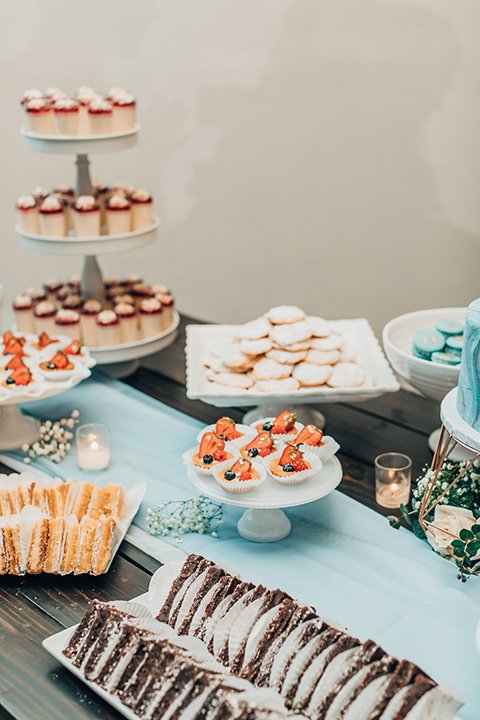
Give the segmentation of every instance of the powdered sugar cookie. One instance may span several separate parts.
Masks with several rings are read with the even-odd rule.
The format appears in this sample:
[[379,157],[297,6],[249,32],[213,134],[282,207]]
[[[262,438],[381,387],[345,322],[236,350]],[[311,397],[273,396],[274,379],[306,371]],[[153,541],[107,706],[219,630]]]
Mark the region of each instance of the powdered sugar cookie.
[[328,385],[332,387],[355,387],[363,384],[365,380],[365,374],[362,368],[358,364],[350,362],[340,362],[334,367],[331,375],[327,382]]
[[308,351],[311,347],[311,343],[310,339],[303,342],[297,343],[292,344],[288,346],[280,344],[272,340],[272,348],[275,349],[286,350],[290,352]]
[[291,373],[292,369],[291,365],[282,364],[268,358],[262,358],[256,362],[253,368],[252,373],[257,380],[274,380],[288,377]]
[[252,366],[251,358],[244,354],[239,346],[233,346],[225,350],[223,354],[219,357],[229,369],[246,370],[250,369]]
[[304,320],[306,316],[305,312],[296,306],[288,306],[285,305],[271,308],[264,316],[273,324],[286,324],[295,323]]
[[312,316],[308,316],[306,319],[307,324],[308,324],[312,331],[312,336],[321,338],[326,337],[330,334],[330,326],[327,320],[320,317]]
[[311,341],[311,348],[317,350],[339,350],[343,343],[344,345],[344,340],[342,336],[337,334],[331,334],[327,337],[317,338],[313,338]]
[[340,351],[340,361],[345,362],[354,362],[356,359],[356,353],[353,347],[350,344],[346,343],[341,346]]
[[288,377],[283,379],[263,381],[257,381],[255,388],[258,392],[264,392],[268,394],[280,394],[295,391],[300,387],[300,383],[294,377]]
[[210,354],[218,358],[222,358],[225,353],[231,352],[239,347],[239,342],[238,342],[231,339],[227,340],[221,340],[211,341],[209,344],[209,348]]
[[252,387],[254,383],[253,379],[245,374],[231,372],[233,373],[219,373],[207,374],[208,379],[216,383],[221,385],[235,388],[248,389]]
[[305,320],[283,325],[275,325],[270,332],[270,339],[287,348],[293,344],[299,343],[303,343],[311,337],[312,332]]
[[321,385],[327,382],[332,373],[332,367],[328,365],[315,365],[306,362],[302,362],[295,366],[292,372],[292,377],[300,382],[301,385],[306,386],[314,386]]
[[216,357],[213,355],[209,355],[204,362],[205,366],[209,368],[215,372],[215,373],[236,371],[236,369],[231,369],[226,366],[221,359]]
[[282,350],[275,348],[267,352],[267,358],[274,360],[283,364],[295,364],[304,360],[307,354],[307,350],[294,351]]
[[263,338],[253,340],[249,339],[242,340],[240,344],[240,350],[247,355],[258,356],[266,353],[272,349],[272,344],[271,340],[267,337]]
[[253,340],[259,339],[268,336],[271,329],[271,325],[267,318],[262,316],[239,327],[236,336],[242,339]]
[[333,365],[337,363],[340,359],[340,352],[337,350],[320,350],[310,349],[307,353],[305,361],[317,365]]

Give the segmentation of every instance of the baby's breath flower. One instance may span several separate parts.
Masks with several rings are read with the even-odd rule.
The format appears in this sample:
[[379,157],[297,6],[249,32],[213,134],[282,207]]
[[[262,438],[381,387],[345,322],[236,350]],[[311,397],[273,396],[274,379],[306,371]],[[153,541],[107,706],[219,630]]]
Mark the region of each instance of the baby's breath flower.
[[71,443],[66,441],[73,439],[73,434],[65,429],[67,426],[73,428],[78,422],[79,413],[78,410],[73,410],[69,418],[63,418],[58,421],[45,420],[41,421],[40,428],[40,439],[31,445],[25,444],[22,447],[23,452],[28,456],[23,459],[28,465],[34,457],[44,457],[49,459],[56,463],[60,462],[71,449]]
[[215,503],[202,495],[183,501],[172,501],[159,505],[156,509],[148,508],[146,518],[150,534],[165,536],[170,532],[177,542],[183,542],[180,536],[190,532],[196,532],[200,534],[208,533],[215,537],[218,537],[217,529],[222,522],[223,511],[221,503]]

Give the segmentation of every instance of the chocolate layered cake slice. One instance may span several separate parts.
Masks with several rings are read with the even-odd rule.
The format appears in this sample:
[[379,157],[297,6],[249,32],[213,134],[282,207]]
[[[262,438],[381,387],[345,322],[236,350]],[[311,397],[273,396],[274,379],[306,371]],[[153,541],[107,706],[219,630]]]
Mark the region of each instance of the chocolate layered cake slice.
[[255,679],[255,684],[261,687],[273,687],[273,681],[271,681],[271,674],[274,663],[277,658],[281,658],[281,663],[282,671],[293,654],[297,652],[297,642],[309,621],[318,623],[321,627],[324,623],[318,618],[312,608],[304,606],[297,606],[285,629],[277,635],[264,656],[257,675]]
[[382,720],[405,720],[408,714],[420,699],[429,691],[433,689],[436,685],[434,681],[427,677],[419,674],[415,678],[412,683],[403,688],[398,692],[392,698],[381,716]]
[[120,685],[115,691],[115,693],[125,705],[133,709],[140,700],[145,689],[150,682],[152,676],[162,678],[166,681],[170,666],[176,658],[176,652],[169,644],[160,642],[156,637],[153,646],[149,646],[145,647],[141,655],[141,662],[137,667],[129,683]]
[[95,651],[90,654],[83,667],[83,671],[87,679],[93,681],[97,678],[108,661],[112,656],[120,659],[121,655],[117,646],[122,634],[124,628],[122,616],[114,615],[107,620],[99,632],[96,644]]
[[261,585],[254,588],[240,597],[235,603],[233,600],[237,592],[232,595],[232,602],[227,610],[219,621],[216,627],[213,639],[213,653],[215,658],[227,666],[229,662],[229,644],[231,636],[231,631],[237,620],[247,607],[252,604],[255,611],[260,607],[267,597],[269,591]]
[[184,720],[184,714],[187,710],[187,709],[192,707],[194,702],[206,693],[208,694],[211,687],[215,687],[219,683],[211,673],[200,671],[188,686],[187,691],[181,699],[172,710],[169,715],[169,720]]
[[313,720],[324,720],[327,713],[333,701],[340,692],[349,679],[365,666],[384,657],[386,653],[374,641],[368,640],[362,644],[342,653],[331,661],[319,681],[313,693],[306,712]]
[[192,619],[189,630],[189,634],[203,640],[209,623],[216,612],[218,607],[223,601],[227,601],[241,582],[238,578],[227,575],[224,575],[208,592],[201,601]]
[[168,623],[171,610],[175,599],[185,583],[193,574],[198,572],[199,565],[204,567],[205,563],[209,566],[215,565],[214,563],[205,559],[202,556],[191,554],[186,559],[178,576],[173,582],[169,593],[162,607],[156,617],[156,619],[164,623]]
[[63,654],[67,657],[79,668],[85,655],[90,649],[104,623],[111,617],[112,613],[123,615],[119,611],[115,610],[110,606],[103,602],[95,600],[91,602],[90,606],[82,620],[77,626],[67,645],[63,650]]
[[380,720],[383,712],[393,697],[401,690],[412,683],[416,676],[421,675],[428,678],[415,664],[406,660],[402,660],[397,665],[386,687],[380,695],[374,709],[367,715],[366,720]]
[[[183,606],[185,612],[188,611],[188,605],[183,603],[191,586],[200,587],[206,574],[207,569],[214,564],[204,559],[200,559],[196,564],[189,576],[184,579],[181,585],[178,589],[171,603],[170,609],[167,622],[171,627],[175,627],[178,617],[180,609]],[[192,592],[189,597],[193,597]]]
[[[293,701],[293,708],[297,711],[305,711],[309,704],[312,696],[323,676],[332,663],[341,655],[340,659],[330,669],[335,678],[338,667],[344,668],[344,664],[355,652],[355,648],[360,645],[359,640],[351,637],[345,633],[341,633],[336,641],[327,647],[319,654],[315,658],[301,678]],[[331,676],[328,674],[327,679]]]
[[124,628],[119,643],[119,660],[117,654],[111,658],[95,681],[106,690],[120,697],[129,692],[131,687],[137,680],[137,676],[150,654],[155,652],[157,645],[157,640],[153,635],[139,633],[136,627],[130,625]]
[[[253,583],[240,582],[235,587],[233,593],[228,594],[217,606],[207,623],[202,638],[210,652],[215,655],[215,637],[218,625],[230,610],[238,601],[247,596],[251,596],[256,589]],[[216,650],[220,653],[221,647]],[[222,647],[224,642],[224,638],[222,638]]]
[[187,606],[182,623],[178,617],[177,622],[175,627],[176,631],[179,635],[186,635],[190,634],[191,625],[197,611],[203,600],[207,597],[211,598],[210,592],[214,593],[218,588],[218,584],[222,577],[226,575],[225,571],[221,568],[217,566],[212,566],[207,569],[203,582],[198,588],[192,587],[188,594],[194,595],[191,599],[186,596],[184,600]]
[[167,718],[183,700],[190,690],[190,686],[196,675],[200,674],[199,668],[194,666],[191,661],[185,660],[180,657],[173,660],[166,672],[160,672],[155,668],[154,673],[145,687],[139,699],[133,708],[136,715],[146,718],[157,717],[167,720]]

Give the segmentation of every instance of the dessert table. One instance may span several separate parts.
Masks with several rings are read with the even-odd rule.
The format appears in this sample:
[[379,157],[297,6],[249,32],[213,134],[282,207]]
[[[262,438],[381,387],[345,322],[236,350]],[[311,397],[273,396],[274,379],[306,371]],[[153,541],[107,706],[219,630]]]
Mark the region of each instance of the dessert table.
[[[0,580],[0,634],[2,645],[0,656],[0,717],[22,719],[54,720],[67,717],[73,720],[96,717],[121,719],[121,715],[92,692],[45,651],[41,644],[44,638],[81,620],[90,599],[127,600],[147,592],[151,575],[162,564],[127,539],[123,543],[108,573],[102,576],[2,576]],[[375,501],[373,459],[381,453],[392,450],[409,454],[413,463],[412,478],[417,477],[431,456],[427,446],[428,435],[438,424],[438,404],[403,390],[361,403],[339,403],[323,407],[327,420],[327,430],[341,445],[339,455],[344,475],[338,491],[376,512],[363,511],[369,521],[365,527],[366,546],[374,543],[375,532],[384,521],[378,514],[386,516],[392,512],[377,505]],[[304,578],[314,569],[316,528],[321,527],[325,537],[334,534],[341,510],[353,525],[345,536],[350,546],[352,578],[338,577],[345,587],[344,600],[333,609],[326,593],[327,612],[341,621],[355,601],[350,592],[349,581],[366,585],[374,582],[373,575],[355,576],[355,566],[363,560],[352,540],[362,529],[354,526],[356,502],[341,502],[342,497],[336,490],[322,506],[322,500],[291,511],[299,530],[283,542],[259,546],[239,537],[228,513],[218,540],[191,534],[172,551],[211,553],[218,562],[223,548],[243,574],[259,572],[258,562],[265,562],[265,578],[253,577],[254,582],[275,583],[292,594],[298,581],[299,593],[308,591],[309,584]],[[397,543],[410,547],[413,537],[389,530],[387,546],[375,549],[375,562],[384,553],[385,584],[393,583],[396,575],[405,579],[404,596],[398,597],[398,606],[407,605],[409,596],[424,590],[430,595],[432,620],[442,623],[439,629],[448,644],[453,640],[447,614],[478,607],[478,578],[473,578],[464,586],[456,580],[455,568],[430,552],[426,544],[419,543],[420,566],[424,572],[415,577],[408,577],[401,553],[393,555],[398,568],[391,561],[388,552]],[[160,353],[144,359],[136,373],[125,381],[131,388],[205,424],[214,423],[221,413],[217,408],[186,398],[185,390],[184,327],[193,319],[183,317],[175,343]],[[377,588],[370,587],[374,611],[385,625],[394,625],[397,603],[381,608]],[[456,643],[462,642],[473,673],[480,671],[480,660],[466,633]],[[459,713],[466,720],[478,717],[480,697],[477,690],[474,699]],[[276,578],[267,567],[269,559],[284,563],[284,576]],[[422,638],[408,633],[408,624],[404,625],[405,645],[416,649]],[[326,583],[336,576],[335,556],[340,549],[331,541],[331,565]],[[178,499],[195,495],[195,488],[184,485],[177,493]],[[314,602],[322,614],[322,597],[302,597],[303,602]],[[243,414],[241,408],[230,408],[227,413],[238,422]],[[361,620],[356,617],[352,632],[360,632]],[[300,552],[304,565],[292,563]],[[378,641],[388,642],[389,633],[385,631]],[[0,463],[0,472],[11,472],[11,468]],[[133,422],[133,417],[122,417],[119,422]],[[129,401],[131,391],[125,388],[125,402]],[[424,622],[419,609],[419,618],[412,618],[412,622]],[[312,543],[308,543],[308,528],[312,528]],[[449,605],[441,606],[440,593]],[[430,578],[435,578],[436,585],[427,586]],[[255,554],[255,561],[250,570],[249,561]],[[145,406],[154,412],[154,402]],[[144,457],[138,457],[139,467],[144,463]],[[158,497],[158,503],[171,498]],[[58,465],[58,474],[62,475],[62,465]],[[404,657],[410,657],[406,648]]]

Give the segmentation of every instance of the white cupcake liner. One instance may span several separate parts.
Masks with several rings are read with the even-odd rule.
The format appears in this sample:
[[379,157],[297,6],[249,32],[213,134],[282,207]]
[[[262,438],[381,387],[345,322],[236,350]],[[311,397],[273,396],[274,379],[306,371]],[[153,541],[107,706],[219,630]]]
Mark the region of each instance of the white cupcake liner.
[[[242,437],[227,441],[238,448],[250,442],[256,435],[255,431],[251,426],[238,423],[236,423],[235,426],[238,432],[243,433]],[[199,444],[202,437],[205,433],[210,432],[215,432],[215,423],[202,429],[198,434],[196,439]]]
[[68,379],[77,373],[79,369],[76,362],[69,356],[69,361],[73,363],[74,367],[68,370],[45,370],[39,366],[36,371],[46,380],[56,382],[62,381]]
[[[265,457],[258,455],[255,457],[251,457],[247,455],[246,458],[251,462],[259,463],[267,468],[268,464],[273,456],[280,451],[281,453],[286,443],[276,440],[275,441],[275,451]],[[247,442],[245,442],[245,445],[250,443],[257,435],[256,434]],[[240,456],[244,457],[241,452],[240,451]]]
[[[295,431],[291,433],[279,434],[272,433],[272,435],[275,439],[279,439],[284,442],[294,440],[298,435],[305,425],[297,421],[296,420],[294,428]],[[254,431],[256,433],[262,432],[264,430],[257,430],[256,427],[258,425],[262,426],[266,422],[273,422],[275,419],[275,417],[264,417],[266,418],[261,418],[251,423],[250,426]]]
[[221,463],[215,467],[214,477],[219,486],[226,492],[232,494],[244,494],[253,491],[263,483],[266,478],[267,471],[263,464],[254,462],[251,463],[252,469],[256,470],[260,476],[258,479],[254,479],[243,481],[238,480],[228,481],[221,477],[222,472],[230,468],[234,464],[231,460]]
[[[198,453],[199,449],[199,445],[185,452],[182,456],[183,461],[186,466],[192,469],[200,475],[207,476],[212,476],[216,468],[220,463],[214,461],[208,468],[200,467],[194,464],[193,459],[194,455]],[[225,445],[225,451],[232,454],[233,458],[225,462],[235,462],[240,456],[238,448],[227,442]]]
[[303,452],[310,452],[319,457],[324,465],[331,457],[333,457],[340,448],[340,445],[330,436],[323,436],[322,439],[323,445],[316,447],[304,443],[300,443],[300,450]]
[[[304,460],[310,464],[311,468],[306,470],[290,473],[286,476],[276,476],[270,469],[270,462],[267,466],[267,470],[271,477],[277,482],[284,485],[295,485],[303,483],[309,478],[321,470],[323,464],[318,456],[310,452],[305,452],[303,456]],[[270,461],[280,458],[283,451],[282,449],[270,457]]]

